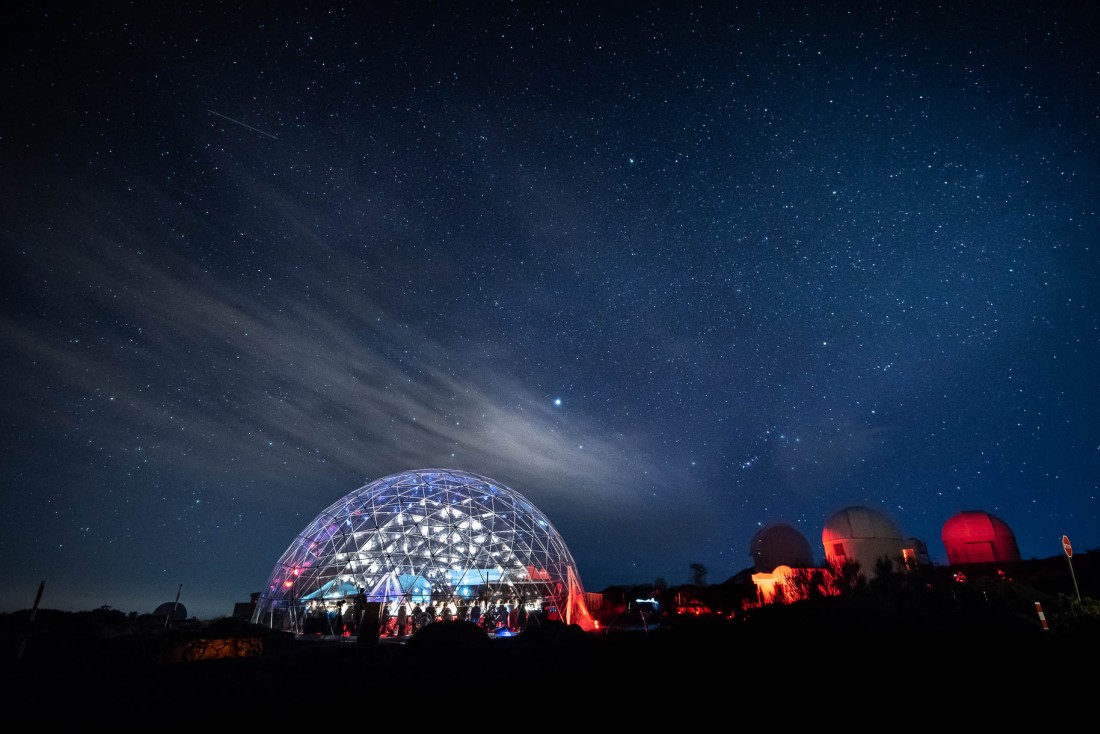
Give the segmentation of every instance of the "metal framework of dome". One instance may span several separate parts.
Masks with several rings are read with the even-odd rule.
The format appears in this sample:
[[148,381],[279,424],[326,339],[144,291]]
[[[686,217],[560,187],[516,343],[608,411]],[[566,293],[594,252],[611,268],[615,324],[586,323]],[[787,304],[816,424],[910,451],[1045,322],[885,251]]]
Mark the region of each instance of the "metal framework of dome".
[[386,605],[492,605],[503,604],[553,616],[588,630],[595,626],[584,602],[584,591],[570,551],[548,518],[521,494],[489,478],[462,471],[436,468],[401,472],[374,481],[346,495],[325,509],[297,536],[276,563],[255,608],[252,622],[301,633],[307,614],[316,609],[332,609],[361,597]]

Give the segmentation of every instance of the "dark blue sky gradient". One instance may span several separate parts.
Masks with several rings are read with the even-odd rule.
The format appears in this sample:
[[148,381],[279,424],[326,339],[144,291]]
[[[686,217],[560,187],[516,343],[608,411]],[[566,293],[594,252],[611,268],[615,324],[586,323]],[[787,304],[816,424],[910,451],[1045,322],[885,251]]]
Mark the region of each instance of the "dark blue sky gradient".
[[324,507],[370,480],[408,469],[446,466],[489,476],[526,496],[551,518],[571,549],[585,587],[690,578],[690,563],[702,563],[714,584],[751,565],[748,541],[761,526],[784,521],[799,527],[820,556],[822,525],[835,510],[859,504],[884,512],[946,564],[941,525],[959,510],[986,509],[1010,525],[1025,559],[1059,555],[1063,533],[1082,551],[1100,545],[1098,161],[1100,130],[1100,12],[1083,3],[776,3],[568,4],[331,3],[301,10],[191,2],[161,6],[107,2],[91,5],[33,4],[14,11],[4,52],[5,113],[0,128],[2,420],[0,611],[28,608],[42,579],[46,608],[150,610],[176,596],[199,617],[222,616],[262,587],[280,554]]

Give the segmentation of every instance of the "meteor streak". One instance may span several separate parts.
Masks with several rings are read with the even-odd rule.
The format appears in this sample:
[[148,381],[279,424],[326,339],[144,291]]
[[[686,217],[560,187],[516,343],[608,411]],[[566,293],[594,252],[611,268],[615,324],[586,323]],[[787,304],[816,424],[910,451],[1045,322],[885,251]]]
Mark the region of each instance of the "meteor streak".
[[208,109],[207,111],[222,118],[246,128],[255,132],[273,139],[278,140],[277,137],[247,124],[212,110]]

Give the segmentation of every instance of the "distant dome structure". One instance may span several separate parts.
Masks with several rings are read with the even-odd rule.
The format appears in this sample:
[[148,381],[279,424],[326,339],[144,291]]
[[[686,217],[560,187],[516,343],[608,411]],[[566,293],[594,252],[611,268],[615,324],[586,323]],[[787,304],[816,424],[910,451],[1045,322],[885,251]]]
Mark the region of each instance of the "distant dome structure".
[[166,602],[157,606],[153,613],[153,616],[162,617],[174,621],[179,621],[186,620],[188,616],[187,608],[181,603],[175,602]]
[[811,546],[804,535],[793,526],[783,523],[775,523],[761,529],[751,538],[749,551],[754,560],[754,571],[762,573],[771,573],[779,566],[783,565],[795,568],[807,568],[813,566]]
[[917,563],[921,565],[927,565],[931,564],[931,559],[928,552],[927,545],[922,539],[911,537],[905,541],[907,549],[911,549],[915,556]]
[[590,631],[595,624],[584,602],[584,590],[569,549],[548,518],[523,495],[490,478],[458,470],[433,468],[400,472],[372,482],[344,496],[324,510],[296,536],[276,564],[257,602],[252,622],[301,633],[307,618],[351,607],[362,590],[366,600],[395,613],[420,605],[455,610],[489,605],[545,614]]
[[960,512],[948,519],[942,528],[941,537],[946,549],[949,565],[980,563],[1015,562],[1021,559],[1015,536],[1010,527],[1001,519],[987,512],[974,510]]
[[859,563],[861,572],[869,579],[876,575],[876,565],[880,559],[885,558],[896,565],[900,559],[909,557],[902,534],[895,523],[884,514],[863,506],[851,506],[838,511],[827,520],[822,533],[822,541],[827,562],[831,564],[842,564],[850,559]]

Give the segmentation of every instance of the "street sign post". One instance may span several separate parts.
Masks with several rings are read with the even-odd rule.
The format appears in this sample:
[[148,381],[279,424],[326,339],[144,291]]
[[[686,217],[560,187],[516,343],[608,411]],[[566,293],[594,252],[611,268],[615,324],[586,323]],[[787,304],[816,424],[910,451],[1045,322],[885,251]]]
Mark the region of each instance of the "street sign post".
[[1079,604],[1081,601],[1081,597],[1075,576],[1072,564],[1072,546],[1067,535],[1062,535],[1062,545],[1069,565],[1071,576]]

